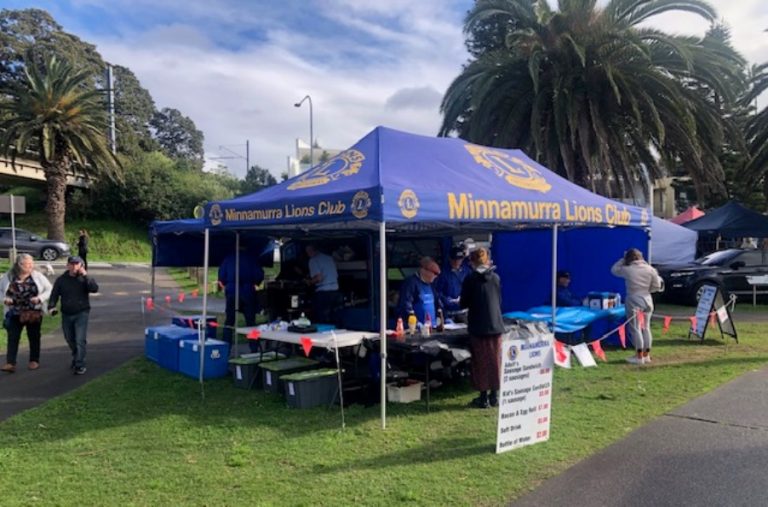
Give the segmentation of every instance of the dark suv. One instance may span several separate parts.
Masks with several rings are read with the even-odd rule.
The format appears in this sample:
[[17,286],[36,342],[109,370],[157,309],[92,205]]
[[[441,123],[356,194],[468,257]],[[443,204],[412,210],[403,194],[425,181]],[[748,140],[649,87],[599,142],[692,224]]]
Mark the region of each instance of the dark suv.
[[[45,239],[37,235],[21,229],[16,228],[16,248],[19,253],[27,253],[38,259],[48,261],[52,261],[60,257],[69,255],[70,251],[70,246],[65,242]],[[5,227],[0,229],[0,257],[8,257],[13,245],[11,228]]]
[[[703,284],[717,285],[726,294],[734,294],[742,296],[752,295],[753,287],[749,283],[747,277],[768,275],[768,251],[753,249],[729,249],[711,253],[694,261],[690,264],[671,266],[657,266],[659,273],[665,281],[665,297],[671,300],[682,301],[692,304],[697,304]],[[759,292],[764,292],[765,287],[758,287]]]

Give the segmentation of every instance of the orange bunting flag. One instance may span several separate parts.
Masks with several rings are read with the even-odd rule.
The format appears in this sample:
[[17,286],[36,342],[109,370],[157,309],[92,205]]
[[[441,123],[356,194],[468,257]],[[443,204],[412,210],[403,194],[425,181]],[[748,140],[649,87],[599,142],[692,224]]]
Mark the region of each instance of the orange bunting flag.
[[147,299],[146,297],[146,309],[151,311],[152,310],[154,309],[154,302],[152,297],[148,297]]
[[308,357],[310,352],[312,348],[313,342],[309,337],[304,336],[300,338],[300,341],[306,356]]
[[711,312],[710,315],[710,320],[709,324],[712,326],[716,326],[717,322],[716,321],[716,314],[715,312]]
[[621,324],[618,329],[618,333],[620,341],[622,348],[626,349],[626,333],[625,324]]
[[188,322],[190,328],[195,328],[194,320],[190,318],[187,322]]
[[254,330],[249,331],[246,337],[247,337],[248,340],[256,340],[260,339],[260,331],[256,329],[252,329]]
[[207,324],[207,326],[212,328],[216,328],[219,326],[217,321],[209,321]]
[[691,325],[691,329],[694,331],[698,330],[697,329],[697,321],[696,316],[690,316],[689,318]]
[[183,303],[185,298],[185,293],[183,292],[179,292],[178,297],[178,301],[181,303]]
[[641,330],[645,328],[645,313],[641,311],[638,311],[637,316],[638,320],[638,324]]
[[662,335],[666,334],[668,331],[672,320],[672,316],[665,316],[664,318],[664,322],[662,331]]
[[168,295],[163,299],[165,299],[165,303],[168,305],[170,305],[171,301],[171,297],[172,296]]
[[191,291],[192,298],[193,297],[195,298],[198,297],[199,291],[200,290],[196,288]]
[[591,343],[593,349],[596,356],[602,360],[602,361],[607,362],[607,359],[604,350],[603,350],[599,339]]
[[554,341],[555,363],[556,365],[565,368],[571,368],[570,354],[570,350],[561,342],[556,340]]

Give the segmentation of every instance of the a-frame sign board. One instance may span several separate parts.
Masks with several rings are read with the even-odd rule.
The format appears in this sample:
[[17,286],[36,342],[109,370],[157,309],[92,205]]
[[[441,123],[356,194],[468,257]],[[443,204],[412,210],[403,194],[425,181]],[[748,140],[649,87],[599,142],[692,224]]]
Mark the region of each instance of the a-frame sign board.
[[[738,343],[737,333],[735,327],[729,308],[724,302],[722,293],[718,287],[714,285],[704,285],[701,294],[695,314],[695,323],[692,322],[688,335],[689,340],[692,336],[698,337],[702,343],[711,320],[717,322],[721,336],[724,340],[724,335],[730,336]],[[714,311],[714,319],[710,318]]]

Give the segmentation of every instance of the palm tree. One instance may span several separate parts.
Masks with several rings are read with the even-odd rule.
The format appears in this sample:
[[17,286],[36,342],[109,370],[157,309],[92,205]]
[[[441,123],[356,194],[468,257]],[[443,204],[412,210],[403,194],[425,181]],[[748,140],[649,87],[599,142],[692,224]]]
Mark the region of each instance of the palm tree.
[[671,11],[689,11],[713,23],[718,14],[703,0],[612,0],[600,9],[596,0],[559,0],[558,11],[551,8],[546,0],[478,0],[465,20],[465,32],[472,38],[486,23],[507,28],[505,46],[482,52],[473,47],[476,58],[467,65],[446,91],[441,107],[444,118],[439,135],[457,134],[467,140],[492,146],[520,148],[569,179],[609,196],[617,190],[624,198],[638,182],[645,187],[645,176],[662,177],[665,164],[683,163],[692,176],[700,198],[725,196],[724,173],[717,156],[729,127],[725,110],[735,99],[733,90],[742,78],[743,59],[720,37],[709,34],[703,38],[675,36],[639,24],[658,14]]
[[742,101],[742,106],[755,112],[748,117],[745,124],[745,135],[748,145],[748,161],[744,170],[748,185],[754,185],[768,176],[768,107],[763,107],[760,111],[755,111],[757,105],[753,108],[752,104],[756,102],[758,97],[768,90],[768,62],[752,67],[750,74],[750,86]]
[[40,70],[29,58],[25,70],[25,79],[23,83],[9,85],[0,91],[0,152],[14,160],[28,152],[34,152],[44,171],[47,188],[47,201],[46,206],[48,237],[52,239],[65,240],[66,179],[75,169],[81,174],[114,177],[119,175],[119,163],[108,148],[106,134],[107,120],[100,91],[92,89],[93,76],[86,71],[77,71],[69,64],[51,57]]

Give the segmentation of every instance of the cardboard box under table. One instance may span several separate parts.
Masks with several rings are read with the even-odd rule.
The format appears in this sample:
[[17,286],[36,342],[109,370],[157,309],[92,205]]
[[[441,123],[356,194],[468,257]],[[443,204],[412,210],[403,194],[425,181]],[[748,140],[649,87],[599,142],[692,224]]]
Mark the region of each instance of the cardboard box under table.
[[320,362],[307,358],[297,356],[286,359],[267,362],[258,365],[262,372],[263,384],[265,391],[278,394],[282,394],[284,389],[284,384],[281,378],[282,376],[300,372],[319,368]]
[[285,355],[271,351],[269,352],[248,354],[229,360],[229,363],[233,372],[234,385],[236,388],[251,389],[261,386],[261,377],[259,368],[259,364],[285,358]]
[[[207,339],[205,342],[203,368],[203,378],[205,379],[225,377],[228,373],[229,343],[217,340]],[[199,378],[200,372],[200,342],[196,339],[194,340],[183,340],[179,342],[179,372],[194,378]]]
[[[203,315],[177,315],[172,318],[172,323],[173,325],[197,331],[198,325]],[[217,335],[217,318],[214,316],[208,316],[206,320],[207,326],[206,324],[205,334],[207,338],[216,339]]]
[[165,326],[149,327],[145,329],[145,354],[148,359],[155,361],[161,366],[172,371],[178,371],[179,355],[179,341],[183,339],[192,339],[197,340],[197,331],[193,329],[186,329],[176,326],[169,325]]
[[288,406],[292,408],[310,408],[323,405],[328,406],[335,400],[338,389],[337,369],[315,369],[281,376],[280,380],[284,383],[284,390]]

